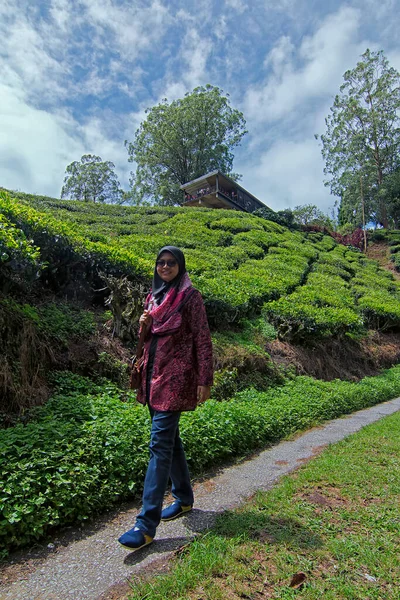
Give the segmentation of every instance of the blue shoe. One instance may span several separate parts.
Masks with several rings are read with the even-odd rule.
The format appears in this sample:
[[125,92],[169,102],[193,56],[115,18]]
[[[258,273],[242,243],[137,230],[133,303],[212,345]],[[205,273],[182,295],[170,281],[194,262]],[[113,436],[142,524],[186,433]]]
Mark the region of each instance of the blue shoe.
[[169,521],[179,517],[191,511],[194,505],[183,505],[178,501],[176,501],[170,505],[163,510],[161,514],[161,521]]
[[134,527],[134,528],[128,531],[121,536],[118,540],[119,543],[126,548],[130,549],[131,551],[135,551],[140,549],[152,543],[153,538],[142,532],[138,527]]

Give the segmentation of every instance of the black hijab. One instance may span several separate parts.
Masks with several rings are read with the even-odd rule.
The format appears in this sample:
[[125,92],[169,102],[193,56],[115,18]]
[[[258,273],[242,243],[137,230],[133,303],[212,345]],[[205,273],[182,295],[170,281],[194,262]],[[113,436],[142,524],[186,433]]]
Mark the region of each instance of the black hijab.
[[184,274],[185,274],[186,270],[185,258],[183,253],[179,248],[172,246],[164,246],[159,252],[156,259],[156,262],[164,252],[168,252],[174,256],[178,264],[179,270],[177,275],[171,282],[166,282],[157,274],[157,265],[155,266],[152,284],[152,293],[157,305],[161,304],[166,294],[171,287],[178,287]]

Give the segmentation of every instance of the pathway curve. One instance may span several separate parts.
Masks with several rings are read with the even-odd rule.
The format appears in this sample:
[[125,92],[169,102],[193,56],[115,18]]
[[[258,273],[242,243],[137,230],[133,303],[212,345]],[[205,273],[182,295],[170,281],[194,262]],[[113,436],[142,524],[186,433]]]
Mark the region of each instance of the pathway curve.
[[[161,524],[157,531],[157,538],[151,546],[132,554],[115,541],[125,530],[132,527],[138,506],[132,506],[95,527],[89,526],[81,537],[65,546],[55,544],[46,557],[27,568],[16,582],[0,584],[0,600],[114,600],[123,598],[129,591],[127,580],[144,569],[165,564],[174,552],[192,539],[196,534],[212,526],[218,513],[236,507],[259,489],[267,490],[284,474],[288,473],[318,453],[327,445],[339,441],[369,424],[400,410],[400,397],[393,400],[327,423],[300,435],[291,441],[285,441],[239,464],[225,468],[215,476],[195,486],[195,509],[185,517],[169,523]],[[18,565],[14,565],[10,569],[23,566],[23,558]]]

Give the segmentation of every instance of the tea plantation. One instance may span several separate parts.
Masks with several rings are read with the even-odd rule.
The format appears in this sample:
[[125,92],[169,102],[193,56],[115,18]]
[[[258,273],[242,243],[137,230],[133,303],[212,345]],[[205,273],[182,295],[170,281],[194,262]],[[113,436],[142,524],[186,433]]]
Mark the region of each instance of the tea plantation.
[[[19,415],[0,432],[0,477],[5,484],[0,493],[0,540],[4,552],[43,538],[55,527],[84,520],[115,503],[139,493],[147,463],[148,413],[135,402],[134,393],[127,391],[127,364],[106,352],[96,352],[96,368],[71,361],[71,344],[83,349],[88,340],[104,334],[104,322],[113,323],[109,337],[125,322],[122,338],[129,352],[134,348],[137,318],[151,281],[155,256],[162,245],[177,245],[184,251],[190,276],[204,298],[213,336],[217,368],[212,399],[199,409],[182,417],[182,432],[193,475],[233,455],[241,456],[318,422],[400,395],[400,369],[395,366],[378,376],[356,382],[315,380],[272,365],[265,344],[275,338],[299,345],[318,340],[361,338],[370,330],[394,332],[400,329],[400,286],[390,273],[355,249],[340,245],[324,233],[292,231],[271,221],[245,213],[199,208],[157,207],[137,208],[68,201],[0,190],[0,329],[4,343],[0,381],[4,394],[1,410],[6,414],[8,406],[19,407]],[[42,376],[48,399],[43,406],[32,407],[34,374]]]
[[293,232],[275,223],[248,214],[222,210],[168,207],[134,208],[68,201],[61,201],[26,195],[16,200],[3,191],[0,196],[0,210],[2,214],[1,253],[3,264],[11,263],[16,252],[23,261],[38,260],[38,246],[41,261],[49,263],[52,270],[67,271],[78,261],[84,261],[86,268],[150,282],[156,253],[164,245],[172,244],[180,247],[185,253],[190,275],[206,301],[208,315],[212,325],[226,325],[263,312],[280,334],[291,337],[328,336],[369,327],[391,328],[400,325],[400,287],[390,274],[358,252],[335,243],[331,237],[322,234]]

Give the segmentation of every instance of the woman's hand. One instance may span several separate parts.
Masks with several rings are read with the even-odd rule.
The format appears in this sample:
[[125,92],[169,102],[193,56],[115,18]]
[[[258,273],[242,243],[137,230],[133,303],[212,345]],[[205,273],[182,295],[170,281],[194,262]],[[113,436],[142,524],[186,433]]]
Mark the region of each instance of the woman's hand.
[[210,398],[211,388],[210,386],[198,386],[197,389],[197,400],[199,404],[204,402],[208,399]]
[[151,316],[149,311],[148,310],[144,310],[144,311],[140,318],[139,317],[139,322],[141,326],[150,327],[152,323],[152,316]]

